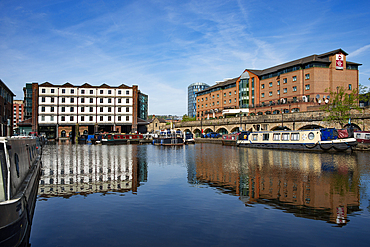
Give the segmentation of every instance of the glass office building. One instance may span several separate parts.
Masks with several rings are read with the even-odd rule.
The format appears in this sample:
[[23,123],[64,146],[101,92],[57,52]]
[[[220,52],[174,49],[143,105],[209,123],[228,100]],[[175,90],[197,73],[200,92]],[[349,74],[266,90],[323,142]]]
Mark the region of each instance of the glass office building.
[[190,85],[189,84],[188,91],[188,116],[191,117],[195,117],[196,115],[196,92],[198,92],[206,89],[211,86],[207,85],[209,84],[197,82]]

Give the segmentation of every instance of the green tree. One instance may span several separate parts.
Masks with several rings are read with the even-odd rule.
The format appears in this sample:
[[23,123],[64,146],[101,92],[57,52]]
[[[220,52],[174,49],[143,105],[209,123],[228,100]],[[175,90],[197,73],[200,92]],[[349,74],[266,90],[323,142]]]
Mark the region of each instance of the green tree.
[[339,124],[343,128],[348,122],[351,117],[351,110],[355,109],[360,110],[360,107],[358,106],[359,96],[358,89],[354,89],[349,94],[344,87],[337,87],[335,92],[330,88],[324,91],[330,91],[330,98],[328,104],[322,105],[321,109],[329,113],[327,117],[324,118],[324,120],[330,123]]

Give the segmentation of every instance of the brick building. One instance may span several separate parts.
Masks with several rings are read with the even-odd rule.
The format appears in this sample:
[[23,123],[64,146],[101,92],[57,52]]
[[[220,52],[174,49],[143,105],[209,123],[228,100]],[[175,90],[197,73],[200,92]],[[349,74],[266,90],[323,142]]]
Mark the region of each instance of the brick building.
[[75,86],[69,83],[61,85],[54,85],[48,82],[42,84],[32,83],[32,129],[39,134],[44,134],[49,139],[75,137],[84,134],[93,134],[98,131],[105,132],[117,131],[122,133],[139,132],[146,132],[147,119],[139,119],[139,116],[147,116],[147,108],[147,95],[141,93],[136,85],[130,87],[123,84],[117,87],[114,87],[104,84],[100,86],[93,86],[87,83],[80,86]]
[[8,88],[2,80],[0,80],[0,136],[9,136],[13,134],[13,97],[15,96],[13,92]]
[[13,127],[14,131],[18,134],[20,134],[18,130],[18,123],[22,121],[24,121],[24,105],[23,100],[14,100],[13,103]]

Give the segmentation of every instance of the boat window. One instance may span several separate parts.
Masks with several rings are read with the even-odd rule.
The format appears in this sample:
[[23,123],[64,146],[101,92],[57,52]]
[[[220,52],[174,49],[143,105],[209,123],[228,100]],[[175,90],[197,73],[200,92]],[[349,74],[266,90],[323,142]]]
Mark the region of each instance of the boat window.
[[7,176],[4,174],[7,174],[7,169],[3,147],[5,145],[0,145],[0,202],[5,201],[5,200],[7,196]]
[[289,139],[289,133],[283,133],[282,136],[282,140],[284,141],[288,141]]
[[370,134],[365,134],[365,139],[370,139]]
[[258,139],[258,134],[253,134],[252,137],[253,137],[253,141],[257,141]]
[[276,141],[280,141],[280,133],[274,133],[273,136],[273,140]]
[[30,160],[32,160],[31,149],[32,148],[28,147],[29,157],[30,155]]
[[268,141],[269,139],[269,134],[267,133],[265,134],[263,134],[263,141]]
[[361,138],[361,134],[356,134],[356,138],[359,139]]
[[19,168],[19,158],[17,153],[15,153],[14,156],[14,160],[16,167],[17,176],[19,179],[20,174],[18,173],[20,173]]
[[315,135],[313,134],[315,133],[311,132],[308,134],[308,138],[311,140],[313,140]]
[[110,135],[109,134],[107,139],[111,139],[112,136]]
[[291,140],[294,141],[298,141],[299,139],[299,133],[292,133],[291,136]]

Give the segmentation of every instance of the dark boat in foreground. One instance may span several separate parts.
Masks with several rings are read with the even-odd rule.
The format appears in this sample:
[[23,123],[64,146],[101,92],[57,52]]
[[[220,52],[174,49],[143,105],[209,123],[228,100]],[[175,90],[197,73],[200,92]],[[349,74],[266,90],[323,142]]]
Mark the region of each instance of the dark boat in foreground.
[[241,132],[237,142],[237,146],[251,147],[256,148],[282,149],[295,150],[322,150],[327,151],[331,150],[340,151],[350,150],[357,145],[356,139],[353,136],[353,130],[351,129],[338,130],[333,128],[323,128],[325,129],[305,130],[299,130],[293,131],[291,130],[275,131]]
[[0,226],[0,246],[17,246],[27,244],[31,227],[36,200],[40,174],[41,158],[41,145],[37,138],[27,137],[14,137],[10,138],[0,137]]

